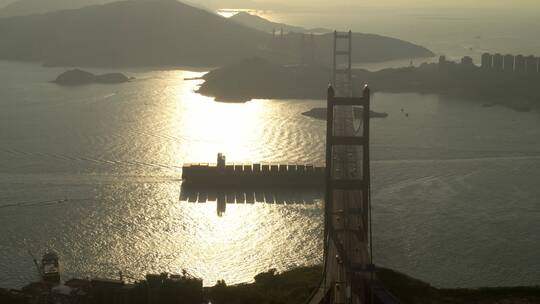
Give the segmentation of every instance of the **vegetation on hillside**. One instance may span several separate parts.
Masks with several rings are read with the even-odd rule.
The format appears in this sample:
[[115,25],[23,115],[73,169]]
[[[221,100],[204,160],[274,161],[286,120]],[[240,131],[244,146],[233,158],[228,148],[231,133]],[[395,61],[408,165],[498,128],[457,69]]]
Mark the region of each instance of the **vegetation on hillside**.
[[[540,73],[513,73],[483,69],[474,65],[446,62],[442,64],[434,63],[415,67],[391,68],[373,72],[361,69],[353,70],[353,87],[356,91],[354,95],[359,95],[365,84],[369,84],[372,92],[441,94],[441,95],[501,104],[523,112],[540,106]],[[219,101],[229,100],[246,101],[253,99],[326,99],[326,86],[331,82],[331,70],[321,65],[306,65],[284,66],[261,59],[249,59],[214,70],[203,76],[206,81],[198,91],[205,95],[214,97]]]
[[[320,282],[322,268],[318,266],[298,268],[278,274],[273,270],[257,275],[254,283],[228,286],[223,282],[219,282],[213,287],[207,288],[206,293],[210,301],[215,304],[251,304],[255,303],[270,304],[304,304],[308,298]],[[377,272],[377,278],[386,289],[404,304],[442,303],[449,304],[475,303],[479,304],[498,303],[540,303],[540,287],[502,287],[471,289],[438,289],[426,283],[390,269],[379,268]]]
[[312,267],[302,267],[281,273],[277,273],[275,269],[256,275],[254,283],[229,286],[224,282],[220,280],[215,286],[206,289],[207,298],[214,304],[251,304],[255,303],[260,304],[300,304],[305,302],[320,282],[322,268],[318,266]]
[[[0,18],[0,36],[2,40],[0,59],[42,62],[50,66],[98,66],[102,67],[127,66],[177,67],[196,66],[212,67],[225,65],[255,56],[273,60],[285,64],[292,64],[314,59],[322,63],[328,63],[332,53],[332,34],[315,35],[308,40],[301,33],[289,33],[278,39],[268,33],[220,16],[212,12],[172,0],[125,0],[106,4],[18,17]],[[353,57],[354,62],[376,61],[431,56],[431,52],[425,48],[405,41],[376,35],[354,33],[353,43],[359,46]],[[38,0],[57,3],[60,7],[66,0]],[[97,0],[87,0],[76,4],[102,3]],[[25,2],[36,4],[36,0],[21,0],[13,5]]]

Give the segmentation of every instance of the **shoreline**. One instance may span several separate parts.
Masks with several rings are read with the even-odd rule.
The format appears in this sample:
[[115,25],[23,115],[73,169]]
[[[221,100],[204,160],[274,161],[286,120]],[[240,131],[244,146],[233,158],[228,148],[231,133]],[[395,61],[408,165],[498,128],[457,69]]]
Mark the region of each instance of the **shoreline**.
[[[418,67],[388,68],[374,72],[361,69],[353,69],[353,88],[361,88],[367,82],[374,93],[404,93],[431,94],[445,97],[466,99],[481,104],[495,104],[504,106],[520,112],[529,112],[540,108],[540,91],[537,84],[540,79],[540,73],[511,73],[489,70],[476,66],[472,63],[458,63],[443,61],[439,63],[424,63]],[[331,80],[328,75],[331,75],[331,70],[327,67],[320,65],[283,66],[260,58],[253,58],[211,71],[202,77],[205,81],[196,92],[208,97],[214,97],[216,101],[229,102],[246,102],[253,99],[326,99],[326,89]]]
[[[184,271],[178,275],[164,273],[146,275],[146,279],[130,283],[124,282],[120,273],[120,279],[72,279],[59,286],[41,282],[34,282],[27,285],[20,290],[0,288],[0,302],[8,304],[14,303],[31,303],[36,300],[51,299],[62,299],[72,304],[87,303],[99,303],[112,297],[119,297],[122,303],[148,303],[139,298],[149,299],[151,297],[159,299],[163,302],[182,298],[184,303],[198,303],[210,301],[217,304],[234,302],[241,304],[264,303],[279,303],[302,304],[318,288],[323,266],[316,265],[291,269],[280,273],[273,269],[257,274],[254,278],[254,282],[230,285],[219,279],[213,287],[203,287],[202,280],[191,276]],[[540,303],[540,286],[491,287],[469,288],[436,288],[427,283],[393,270],[385,268],[376,268],[376,282],[402,303],[481,303]]]

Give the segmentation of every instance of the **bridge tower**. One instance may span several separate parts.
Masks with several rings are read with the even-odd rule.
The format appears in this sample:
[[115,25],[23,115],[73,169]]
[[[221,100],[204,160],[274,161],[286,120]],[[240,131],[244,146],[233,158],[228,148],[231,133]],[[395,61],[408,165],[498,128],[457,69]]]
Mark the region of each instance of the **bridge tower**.
[[[352,64],[352,32],[342,33],[334,32],[334,72],[332,85],[328,88],[327,109],[326,162],[326,179],[324,241],[324,271],[321,286],[310,299],[311,304],[327,303],[340,304],[353,304],[368,303],[369,285],[373,270],[370,251],[370,180],[369,131],[370,91],[368,87],[364,87],[361,97],[353,97]],[[359,107],[362,114],[356,117],[354,107]]]
[[334,34],[333,45],[333,72],[332,85],[336,93],[340,96],[352,97],[352,32],[344,33],[339,33],[335,30]]

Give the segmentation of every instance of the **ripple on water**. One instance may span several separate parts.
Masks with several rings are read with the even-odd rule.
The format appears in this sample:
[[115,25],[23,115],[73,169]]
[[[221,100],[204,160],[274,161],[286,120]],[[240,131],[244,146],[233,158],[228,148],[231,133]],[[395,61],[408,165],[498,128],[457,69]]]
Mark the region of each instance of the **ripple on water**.
[[[15,80],[26,84],[25,91],[0,87],[0,190],[0,221],[4,230],[0,237],[0,286],[19,286],[35,278],[35,269],[25,250],[39,254],[51,247],[60,254],[66,276],[114,276],[120,269],[127,275],[138,278],[149,272],[179,272],[182,268],[212,284],[220,278],[232,283],[251,281],[255,274],[273,267],[283,270],[294,266],[321,263],[322,203],[293,205],[265,204],[227,204],[225,213],[219,218],[215,201],[203,204],[179,202],[181,165],[187,162],[212,162],[218,152],[224,152],[230,161],[241,162],[273,161],[323,164],[325,122],[299,115],[310,108],[323,106],[324,101],[258,100],[243,104],[220,104],[192,92],[198,82],[182,80],[201,74],[178,71],[132,71],[139,81],[118,86],[86,86],[79,89],[64,89],[47,83],[58,71],[35,66],[0,62]],[[437,285],[462,286],[537,284],[539,270],[535,255],[540,249],[533,236],[540,234],[539,188],[536,183],[540,177],[540,121],[533,113],[516,113],[500,107],[482,108],[463,101],[441,99],[435,96],[410,94],[379,94],[374,97],[374,109],[391,114],[387,119],[372,121],[374,244],[376,263],[398,269]],[[412,114],[409,119],[399,114],[403,106]],[[15,107],[15,99],[28,101]]]

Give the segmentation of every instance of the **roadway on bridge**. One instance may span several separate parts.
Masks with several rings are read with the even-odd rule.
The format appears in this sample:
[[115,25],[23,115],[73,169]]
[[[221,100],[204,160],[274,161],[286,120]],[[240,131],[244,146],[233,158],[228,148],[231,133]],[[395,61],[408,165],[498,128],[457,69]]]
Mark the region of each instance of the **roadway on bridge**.
[[[325,262],[324,277],[321,285],[309,303],[321,303],[330,290],[333,289],[334,295],[330,302],[335,303],[360,303],[359,296],[352,296],[352,289],[359,290],[352,285],[358,269],[366,269],[369,262],[367,236],[367,202],[363,201],[361,190],[334,190],[329,213],[331,223],[328,232],[328,239],[325,245],[329,247],[325,250]],[[337,180],[350,179],[362,179],[363,146],[336,146],[333,151],[332,178]],[[355,119],[352,106],[336,106],[334,110],[334,136],[360,136],[363,132],[363,122]]]

